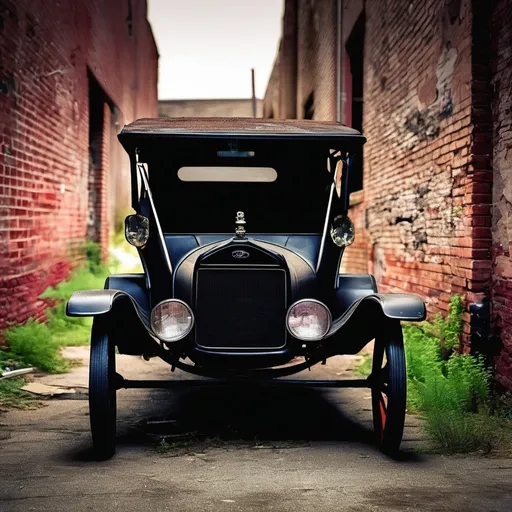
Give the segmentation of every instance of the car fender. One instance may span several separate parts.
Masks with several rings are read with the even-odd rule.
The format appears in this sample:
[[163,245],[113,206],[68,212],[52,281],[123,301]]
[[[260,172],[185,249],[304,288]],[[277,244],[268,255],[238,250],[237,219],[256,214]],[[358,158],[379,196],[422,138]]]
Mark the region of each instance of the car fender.
[[[375,306],[380,309],[384,317],[401,321],[423,321],[426,317],[426,310],[425,303],[421,296],[415,294],[395,293],[376,293],[365,296],[356,301],[350,306],[346,312],[332,322],[331,328],[325,337],[328,338],[336,333],[346,325],[356,314],[361,313],[363,318],[367,319],[375,310]],[[368,315],[364,314],[368,311]]]
[[396,319],[406,321],[423,321],[426,317],[426,308],[425,303],[422,297],[416,294],[396,293],[389,293],[385,294],[373,294],[366,297],[362,300],[370,300],[376,302],[380,305],[385,316],[391,319]]
[[113,289],[105,290],[94,289],[74,292],[68,301],[66,311],[67,316],[74,317],[97,316],[110,312],[116,299],[124,295],[129,296],[125,291]]
[[339,274],[335,291],[335,298],[332,304],[331,312],[334,318],[338,318],[351,307],[354,303],[360,299],[374,294],[378,292],[376,282],[374,276],[367,274]]
[[149,319],[150,311],[148,294],[144,287],[144,279],[143,275],[133,274],[135,275],[117,275],[111,276],[106,280],[105,289],[87,290],[74,292],[67,303],[66,310],[67,315],[73,317],[81,317],[102,315],[110,312],[114,306],[115,302],[121,298],[129,299],[139,318],[146,328],[150,331],[150,324]]

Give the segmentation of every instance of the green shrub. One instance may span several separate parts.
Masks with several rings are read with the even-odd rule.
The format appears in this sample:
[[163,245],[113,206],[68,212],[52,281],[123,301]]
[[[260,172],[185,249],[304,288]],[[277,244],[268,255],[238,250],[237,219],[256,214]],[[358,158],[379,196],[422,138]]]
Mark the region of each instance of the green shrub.
[[442,363],[438,369],[430,369],[425,372],[422,380],[409,377],[408,381],[411,392],[409,398],[411,402],[411,408],[426,411],[433,409],[458,410],[465,412],[478,412],[481,407],[486,407],[489,401],[490,373],[482,359],[471,355],[453,354],[448,361]]
[[[454,352],[453,348],[458,347],[462,326],[462,297],[454,296],[450,301],[450,307],[446,320],[438,315],[433,324],[426,322],[422,324],[404,326],[404,339],[406,350],[408,380],[410,389],[409,400],[411,408],[425,410],[431,408],[455,410],[466,412],[476,412],[481,405],[488,406],[491,375],[482,357]],[[445,350],[449,345],[452,349],[447,358]]]
[[6,330],[5,337],[9,347],[9,351],[0,351],[0,367],[7,367],[34,366],[44,371],[55,373],[66,372],[70,364],[60,355],[60,349],[64,346],[89,344],[92,318],[66,317],[66,302],[74,291],[86,289],[103,288],[105,279],[109,272],[107,267],[101,263],[101,253],[98,244],[88,243],[85,247],[87,259],[84,267],[73,272],[67,281],[63,281],[56,286],[48,289],[39,297],[49,301],[52,305],[46,309],[46,323],[39,323],[32,319],[22,325],[13,326]]
[[423,330],[429,333],[437,339],[441,349],[447,353],[459,347],[460,343],[460,337],[462,329],[462,314],[464,310],[463,299],[461,295],[453,295],[450,300],[449,305],[449,310],[446,318],[443,318],[441,314],[435,314],[433,323],[423,322]]
[[86,259],[86,271],[87,271],[94,275],[101,275],[104,271],[104,266],[102,260],[101,249],[100,245],[94,242],[87,242],[84,246],[84,250]]
[[486,412],[470,413],[455,409],[431,408],[426,414],[427,421],[425,426],[426,430],[435,441],[437,449],[444,453],[466,453],[481,450],[487,453],[501,440],[501,425],[498,419]]
[[[497,400],[491,394],[491,385],[492,375],[483,357],[460,353],[455,350],[459,347],[462,328],[463,298],[455,294],[450,301],[448,313],[445,318],[438,314],[433,321],[403,326],[407,368],[407,384],[408,388],[407,405],[410,412],[420,412],[425,418],[425,429],[435,442],[436,449],[445,453],[469,452],[479,450],[488,451],[499,443],[512,444],[512,412],[510,417],[501,413],[503,408],[494,408],[499,414],[493,414],[491,405]],[[365,375],[371,371],[371,359],[365,359],[358,369],[358,373]]]
[[16,326],[6,330],[5,337],[10,349],[9,352],[11,357],[27,366],[34,366],[51,373],[60,373],[65,371],[68,367],[66,362],[59,352],[60,348],[56,341],[52,339],[51,332],[47,325],[31,319],[25,324]]
[[441,451],[452,453],[473,451],[479,449],[487,450],[497,441],[498,419],[490,414],[490,397],[491,373],[487,366],[483,357],[456,352],[455,348],[459,347],[462,328],[463,301],[461,296],[456,295],[451,298],[449,311],[445,319],[437,314],[432,323],[427,322],[417,325],[404,325],[404,339],[406,350],[408,385],[408,410],[423,412],[426,422],[426,430],[432,437]]

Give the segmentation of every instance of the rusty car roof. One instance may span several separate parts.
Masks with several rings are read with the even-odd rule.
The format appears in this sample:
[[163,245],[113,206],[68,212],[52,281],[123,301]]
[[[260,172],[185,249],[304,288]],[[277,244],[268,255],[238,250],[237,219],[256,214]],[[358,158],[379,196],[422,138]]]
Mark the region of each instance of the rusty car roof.
[[222,136],[255,136],[260,135],[280,137],[284,135],[291,136],[308,136],[313,138],[320,137],[345,136],[363,138],[359,132],[340,123],[323,121],[307,120],[284,120],[253,118],[218,118],[199,117],[163,118],[143,118],[135,121],[125,126],[119,135],[147,135],[152,134],[157,135],[176,136],[199,135]]
[[155,152],[168,151],[173,145],[181,147],[187,141],[199,148],[203,143],[226,140],[233,142],[246,140],[267,145],[275,152],[275,143],[294,143],[311,145],[351,152],[360,151],[366,140],[358,131],[336,122],[323,122],[312,120],[285,120],[254,118],[230,118],[184,117],[180,118],[143,118],[126,125],[117,137],[129,155],[133,155],[135,150],[139,150],[143,155],[145,151]]

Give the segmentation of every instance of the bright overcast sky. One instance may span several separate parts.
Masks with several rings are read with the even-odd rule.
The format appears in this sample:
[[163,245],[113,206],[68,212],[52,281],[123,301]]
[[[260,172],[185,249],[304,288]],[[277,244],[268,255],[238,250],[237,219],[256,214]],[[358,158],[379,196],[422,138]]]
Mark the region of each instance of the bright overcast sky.
[[257,98],[263,97],[277,51],[281,30],[281,19],[284,0],[148,0],[148,14],[160,54],[159,67],[159,99],[216,98],[249,98],[251,94],[251,68],[255,68]]

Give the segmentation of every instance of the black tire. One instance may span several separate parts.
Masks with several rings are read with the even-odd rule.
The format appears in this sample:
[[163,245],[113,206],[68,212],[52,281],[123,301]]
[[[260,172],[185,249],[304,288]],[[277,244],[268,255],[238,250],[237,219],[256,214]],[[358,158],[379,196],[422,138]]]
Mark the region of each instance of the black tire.
[[104,460],[113,456],[115,452],[116,430],[116,414],[115,347],[109,340],[106,318],[102,316],[94,318],[92,330],[89,375],[89,400],[90,422],[94,453],[98,458]]
[[389,321],[383,325],[383,335],[376,338],[372,366],[372,406],[374,429],[377,444],[383,452],[393,456],[398,453],[403,434],[406,409],[406,366],[401,325],[399,321]]

